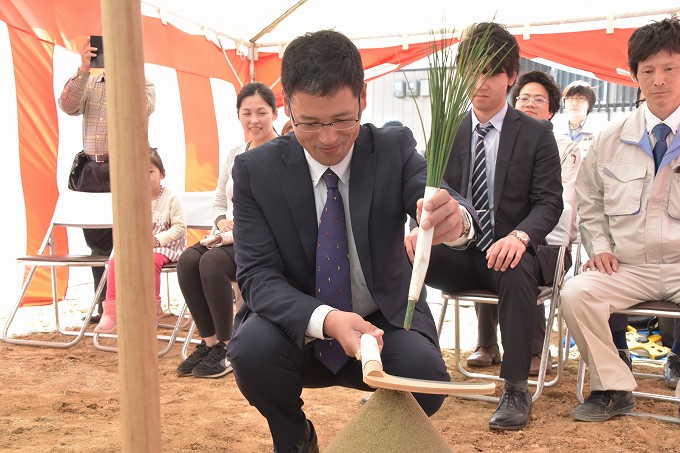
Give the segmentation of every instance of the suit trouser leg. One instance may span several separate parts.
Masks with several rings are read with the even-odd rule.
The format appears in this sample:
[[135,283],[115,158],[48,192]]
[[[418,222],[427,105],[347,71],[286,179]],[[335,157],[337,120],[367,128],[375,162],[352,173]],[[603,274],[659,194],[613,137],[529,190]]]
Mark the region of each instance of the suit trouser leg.
[[[372,389],[363,382],[360,361],[350,360],[335,376],[314,357],[312,342],[301,349],[295,341],[278,326],[257,315],[250,315],[236,330],[229,344],[228,357],[232,364],[237,385],[247,400],[267,419],[276,450],[280,452],[289,451],[301,437],[305,426],[306,417],[302,409],[303,402],[300,397],[303,387],[317,388],[338,385],[367,391]],[[438,347],[416,331],[408,331],[389,325],[382,314],[378,313],[366,317],[369,322],[385,330],[383,351],[381,355],[385,371],[391,374],[414,378],[444,381],[451,380]],[[439,409],[445,397],[441,395],[413,394],[427,415],[431,415]]]
[[503,360],[499,376],[509,381],[524,380],[528,378],[534,341],[537,309],[536,302],[541,275],[538,259],[533,253],[525,252],[516,268],[509,268],[504,272],[490,270],[495,278],[499,300],[498,307],[498,313],[503,349]]
[[[483,253],[475,247],[471,247],[465,250],[456,250],[444,245],[439,245],[432,248],[429,267],[426,277],[426,285],[448,292],[481,289],[495,291],[496,287],[492,275],[485,266],[487,262]],[[478,322],[478,345],[488,347],[498,343],[497,335],[498,315],[496,306],[487,304],[475,304]]]
[[[596,271],[585,272],[566,282],[561,294],[561,305],[567,325],[575,340],[582,358],[588,364],[590,375],[590,389],[595,390],[611,390],[632,391],[637,386],[634,377],[624,362],[619,359],[618,352],[612,340],[608,323],[611,312],[632,306],[642,301],[662,299],[680,303],[680,289],[677,285],[680,280],[680,270],[676,264],[635,266],[620,264],[619,271],[610,276]],[[663,291],[662,288],[679,288],[674,291]]]

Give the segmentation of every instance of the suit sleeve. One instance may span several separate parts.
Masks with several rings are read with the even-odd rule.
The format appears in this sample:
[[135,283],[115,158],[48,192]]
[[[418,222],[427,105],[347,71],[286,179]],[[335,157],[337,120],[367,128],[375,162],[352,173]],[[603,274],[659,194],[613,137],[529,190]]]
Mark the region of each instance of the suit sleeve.
[[312,313],[322,303],[317,299],[304,293],[290,283],[284,273],[284,266],[282,257],[262,205],[262,200],[258,200],[252,190],[252,185],[257,181],[252,181],[248,166],[241,155],[235,159],[232,174],[234,185],[233,203],[234,207],[234,245],[236,253],[237,271],[236,277],[248,309],[278,325],[294,339],[301,348],[304,344],[306,328]]
[[557,223],[563,210],[561,169],[559,153],[554,135],[551,129],[550,123],[541,126],[540,137],[537,143],[537,148],[534,157],[533,176],[531,186],[530,199],[531,209],[528,215],[515,228],[525,232],[529,235],[533,249],[538,251],[538,246],[544,242],[545,238]]

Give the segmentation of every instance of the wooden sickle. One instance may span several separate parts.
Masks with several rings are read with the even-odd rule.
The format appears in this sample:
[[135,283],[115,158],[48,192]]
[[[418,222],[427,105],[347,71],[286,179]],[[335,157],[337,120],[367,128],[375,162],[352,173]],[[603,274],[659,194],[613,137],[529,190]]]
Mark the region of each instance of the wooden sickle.
[[364,333],[361,338],[361,347],[360,352],[362,364],[364,382],[374,388],[381,388],[409,392],[433,394],[462,395],[492,395],[495,391],[495,383],[463,383],[425,380],[394,376],[384,373],[377,341],[373,336]]

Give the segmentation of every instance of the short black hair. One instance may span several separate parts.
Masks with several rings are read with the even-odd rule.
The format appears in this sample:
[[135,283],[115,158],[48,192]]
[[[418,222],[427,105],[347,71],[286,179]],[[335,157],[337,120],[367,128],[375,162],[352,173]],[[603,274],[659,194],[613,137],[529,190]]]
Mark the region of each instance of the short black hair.
[[389,120],[384,123],[382,127],[402,127],[403,125],[403,123],[401,121],[397,120]]
[[516,83],[512,96],[512,106],[516,106],[516,99],[520,94],[522,88],[529,83],[537,83],[543,86],[546,90],[548,94],[549,107],[549,111],[551,114],[551,119],[560,108],[561,92],[556,82],[552,76],[542,71],[535,70],[522,74]]
[[277,108],[276,97],[272,90],[264,84],[260,82],[252,82],[242,87],[237,97],[236,107],[238,112],[242,103],[245,98],[255,95],[260,95],[265,102],[271,107],[273,112],[276,112]]
[[566,98],[568,97],[583,96],[587,98],[588,104],[587,114],[591,113],[593,109],[596,102],[596,96],[595,91],[591,85],[587,82],[582,80],[577,80],[572,82],[566,86],[563,92],[563,97]]
[[349,88],[358,99],[364,87],[364,72],[360,53],[352,41],[341,33],[331,30],[322,30],[311,33],[307,33],[294,39],[287,47],[282,58],[281,69],[281,82],[285,96],[289,100],[296,92],[300,92],[316,96],[324,96],[333,95],[345,87]]
[[628,42],[628,62],[631,73],[637,79],[638,66],[640,62],[661,51],[665,50],[670,53],[680,53],[680,21],[677,15],[673,14],[670,18],[665,19],[661,21],[655,21],[639,28],[632,33]]
[[[516,39],[507,29],[504,25],[493,22],[484,22],[471,26],[464,34],[458,47],[456,58],[457,64],[469,50],[471,45],[479,42],[486,33],[488,40],[489,47],[488,51],[495,54],[490,64],[490,69],[494,69],[492,74],[494,75],[505,72],[510,78],[519,73],[520,63],[520,56],[519,47]],[[508,85],[507,92],[509,93],[512,87]]]

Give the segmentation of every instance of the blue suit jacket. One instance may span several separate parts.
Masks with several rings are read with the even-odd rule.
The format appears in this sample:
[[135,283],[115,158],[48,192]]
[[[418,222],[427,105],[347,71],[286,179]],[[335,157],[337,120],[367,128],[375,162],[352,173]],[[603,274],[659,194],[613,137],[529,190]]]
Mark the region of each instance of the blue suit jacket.
[[[235,329],[249,313],[254,312],[281,327],[302,347],[309,318],[321,302],[313,296],[315,283],[315,249],[318,227],[312,181],[304,152],[293,133],[273,140],[236,158],[233,169],[235,226],[234,231],[238,282],[246,302],[237,315]],[[403,326],[411,269],[403,244],[406,215],[415,217],[416,201],[423,196],[426,178],[426,161],[415,149],[415,140],[407,128],[380,128],[367,124],[362,126],[354,146],[349,187],[350,211],[354,239],[367,286],[380,310],[393,325]],[[436,329],[423,292],[413,317],[412,329],[422,333],[437,345]],[[451,194],[473,214],[472,206],[452,190]]]

